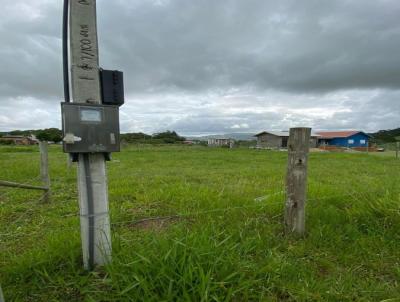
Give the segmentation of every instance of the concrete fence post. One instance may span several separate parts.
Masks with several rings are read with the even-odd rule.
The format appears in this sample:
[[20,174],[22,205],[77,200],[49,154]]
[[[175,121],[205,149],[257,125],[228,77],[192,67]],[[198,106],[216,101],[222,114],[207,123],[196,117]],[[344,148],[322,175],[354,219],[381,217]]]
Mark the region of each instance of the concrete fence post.
[[284,217],[285,229],[287,233],[295,233],[298,235],[304,235],[305,231],[305,208],[307,188],[307,171],[309,147],[310,144],[311,128],[291,128],[290,131],[288,143],[288,159],[286,181],[286,189],[287,197],[285,208],[285,213]]

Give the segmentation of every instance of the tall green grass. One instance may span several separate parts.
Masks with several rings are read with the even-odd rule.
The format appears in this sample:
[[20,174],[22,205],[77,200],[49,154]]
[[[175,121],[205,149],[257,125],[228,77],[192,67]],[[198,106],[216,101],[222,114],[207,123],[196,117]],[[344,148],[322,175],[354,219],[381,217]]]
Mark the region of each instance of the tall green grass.
[[[48,205],[40,202],[41,192],[6,189],[0,189],[0,281],[7,300],[14,301],[381,301],[385,300],[394,301],[400,297],[400,269],[398,263],[400,256],[400,162],[392,158],[370,156],[363,154],[310,154],[307,217],[307,237],[300,239],[284,236],[282,225],[284,198],[284,180],[287,153],[244,149],[218,149],[168,146],[154,147],[127,147],[108,163],[110,203],[113,239],[113,263],[88,274],[82,269],[75,169],[67,169],[66,156],[54,145],[50,153],[53,200]],[[35,152],[17,152],[1,147],[0,179],[27,182],[39,174],[39,154]],[[142,220],[150,217],[169,217],[168,219]]]

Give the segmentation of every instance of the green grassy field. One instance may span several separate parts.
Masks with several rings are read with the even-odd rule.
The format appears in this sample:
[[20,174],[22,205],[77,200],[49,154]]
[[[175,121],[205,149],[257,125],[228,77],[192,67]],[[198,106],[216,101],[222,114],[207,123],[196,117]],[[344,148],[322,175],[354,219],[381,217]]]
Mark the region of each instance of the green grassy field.
[[[357,154],[314,153],[310,155],[307,215],[307,235],[304,239],[283,236],[284,179],[287,153],[244,149],[214,149],[203,147],[127,147],[108,163],[109,191],[113,239],[113,264],[90,273],[82,270],[75,167],[68,171],[66,157],[55,145],[50,153],[52,188],[52,203],[44,204],[40,199],[42,193],[28,190],[0,188],[0,281],[7,301],[400,301],[400,161],[394,158]],[[39,154],[35,147],[0,147],[0,179],[39,184]],[[175,218],[141,221],[145,218],[179,215]]]
[[395,158],[396,156],[396,151],[387,151],[383,152],[376,152],[370,153],[371,155],[380,156],[384,156],[391,157]]

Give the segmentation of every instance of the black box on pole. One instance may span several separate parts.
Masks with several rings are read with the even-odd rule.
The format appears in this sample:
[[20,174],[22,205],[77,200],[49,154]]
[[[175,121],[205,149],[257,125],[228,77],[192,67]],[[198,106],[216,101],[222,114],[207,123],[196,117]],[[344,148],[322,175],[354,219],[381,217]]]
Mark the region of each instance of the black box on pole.
[[123,72],[115,70],[106,70],[100,69],[101,92],[102,96],[102,102],[103,104],[120,106],[124,104],[124,93],[123,76]]

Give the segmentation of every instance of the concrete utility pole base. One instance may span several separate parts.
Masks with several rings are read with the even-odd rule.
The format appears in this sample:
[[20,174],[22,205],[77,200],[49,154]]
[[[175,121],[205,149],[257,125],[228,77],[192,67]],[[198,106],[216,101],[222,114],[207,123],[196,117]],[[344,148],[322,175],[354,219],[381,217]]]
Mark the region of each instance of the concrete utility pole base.
[[308,155],[310,142],[311,128],[291,128],[290,131],[288,143],[288,158],[286,182],[287,200],[286,199],[285,216],[284,218],[286,233],[294,233],[298,235],[304,235],[305,231],[305,209],[307,186],[307,175]]
[[[84,267],[90,269],[97,265],[103,265],[111,261],[111,238],[106,170],[104,154],[80,154],[78,164],[78,180],[80,215],[81,233]],[[96,0],[70,0],[70,43],[72,94],[74,102],[83,103],[101,103],[98,54],[97,28],[96,23]]]
[[85,160],[85,155],[81,154],[79,157],[78,168],[78,177],[79,197],[80,213],[81,235],[84,265],[85,269],[90,269],[97,265],[105,265],[111,261],[111,237],[107,185],[106,168],[103,154],[89,154]]

